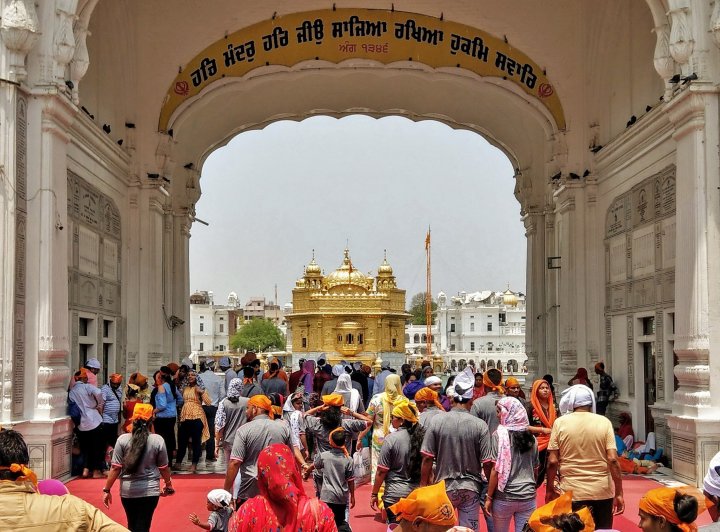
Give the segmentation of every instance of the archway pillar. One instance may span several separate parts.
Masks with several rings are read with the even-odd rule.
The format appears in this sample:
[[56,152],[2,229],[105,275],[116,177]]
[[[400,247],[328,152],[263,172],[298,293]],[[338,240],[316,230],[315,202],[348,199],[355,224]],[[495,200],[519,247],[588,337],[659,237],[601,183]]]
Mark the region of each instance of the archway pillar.
[[173,212],[172,216],[173,220],[172,271],[168,272],[168,278],[170,283],[172,300],[166,304],[168,308],[167,314],[180,318],[185,323],[176,325],[171,322],[172,348],[170,355],[170,360],[178,362],[189,355],[191,351],[190,338],[190,325],[189,302],[190,289],[189,266],[189,244],[191,223],[187,209],[181,209]]
[[677,186],[675,302],[674,352],[678,362],[674,371],[680,387],[675,391],[672,414],[666,418],[672,434],[673,468],[677,478],[693,484],[701,483],[711,458],[720,448],[720,344],[720,294],[720,162],[717,149],[720,138],[718,88],[709,84],[694,83],[668,103],[666,109],[675,128],[673,135],[676,143]]
[[545,241],[545,214],[541,212],[529,212],[522,218],[526,230],[527,246],[526,291],[526,329],[525,334],[528,373],[525,386],[529,389],[534,379],[547,373],[546,348],[546,338],[547,318],[545,310],[547,271]]

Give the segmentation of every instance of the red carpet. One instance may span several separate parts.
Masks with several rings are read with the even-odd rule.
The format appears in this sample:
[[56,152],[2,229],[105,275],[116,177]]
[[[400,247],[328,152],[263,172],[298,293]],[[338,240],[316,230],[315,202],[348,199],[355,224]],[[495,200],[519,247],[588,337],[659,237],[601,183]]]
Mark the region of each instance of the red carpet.
[[[195,512],[203,519],[207,519],[206,494],[210,489],[223,487],[223,476],[218,474],[199,475],[173,475],[173,483],[176,490],[175,495],[161,499],[153,521],[153,532],[197,532],[201,529],[192,524],[187,518],[190,513]],[[632,476],[624,476],[623,482],[625,494],[626,510],[624,514],[615,518],[614,527],[623,532],[637,531],[638,511],[638,503],[641,496],[649,490],[660,486],[659,483],[646,477]],[[113,488],[113,505],[106,511],[102,505],[102,490],[105,480],[77,479],[67,483],[71,493],[102,509],[112,518],[122,524],[126,524],[125,515],[118,494],[118,482]],[[351,526],[355,531],[370,532],[385,532],[386,528],[370,508],[369,503],[370,486],[366,485],[359,488],[356,494],[357,505],[351,512]],[[710,520],[706,511],[697,521],[698,525],[708,524]],[[544,499],[544,487],[538,491],[538,504],[542,504]],[[312,494],[312,484],[308,482],[305,489],[308,494]]]

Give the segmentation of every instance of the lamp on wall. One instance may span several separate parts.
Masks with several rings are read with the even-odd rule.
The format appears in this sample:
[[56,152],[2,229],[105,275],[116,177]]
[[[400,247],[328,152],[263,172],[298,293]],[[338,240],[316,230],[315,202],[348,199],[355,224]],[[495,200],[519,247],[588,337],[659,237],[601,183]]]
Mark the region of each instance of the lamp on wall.
[[561,267],[561,258],[562,257],[558,256],[547,257],[547,269],[560,269]]

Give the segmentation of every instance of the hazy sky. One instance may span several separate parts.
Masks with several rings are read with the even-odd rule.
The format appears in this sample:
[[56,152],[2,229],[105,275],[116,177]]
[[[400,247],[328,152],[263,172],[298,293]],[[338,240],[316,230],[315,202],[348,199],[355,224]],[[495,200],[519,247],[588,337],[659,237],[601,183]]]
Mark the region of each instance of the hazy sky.
[[197,205],[197,216],[211,224],[207,227],[195,222],[190,241],[190,289],[214,291],[216,304],[225,304],[229,291],[236,291],[243,305],[250,296],[263,296],[273,301],[276,283],[281,304],[291,301],[291,291],[315,249],[316,260],[327,274],[339,266],[348,241],[354,267],[374,274],[382,261],[385,248],[399,287],[407,290],[407,298],[425,289],[425,263],[424,240],[428,225],[432,230],[432,291],[455,295],[458,291],[504,290],[509,282],[512,290],[525,292],[525,236],[519,213],[520,207],[513,195],[513,169],[505,156],[476,133],[455,130],[435,121],[414,122],[397,116],[378,120],[362,116],[340,118],[316,117],[300,122],[275,122],[263,130],[242,133],[209,157],[201,173],[202,196]]

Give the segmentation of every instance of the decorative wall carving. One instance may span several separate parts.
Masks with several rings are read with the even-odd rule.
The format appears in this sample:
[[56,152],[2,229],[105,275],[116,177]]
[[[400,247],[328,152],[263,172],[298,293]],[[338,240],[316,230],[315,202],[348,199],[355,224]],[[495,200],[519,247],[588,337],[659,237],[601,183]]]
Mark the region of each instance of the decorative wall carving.
[[8,0],[2,13],[0,25],[0,35],[10,53],[10,63],[9,76],[11,80],[22,81],[26,79],[27,73],[25,66],[25,57],[39,38],[39,24],[33,0]]
[[15,220],[15,243],[14,322],[13,345],[12,383],[12,419],[22,419],[24,412],[25,345],[26,268],[26,254],[27,188],[27,98],[23,95],[17,92],[16,117],[16,150],[15,203],[16,207]]

